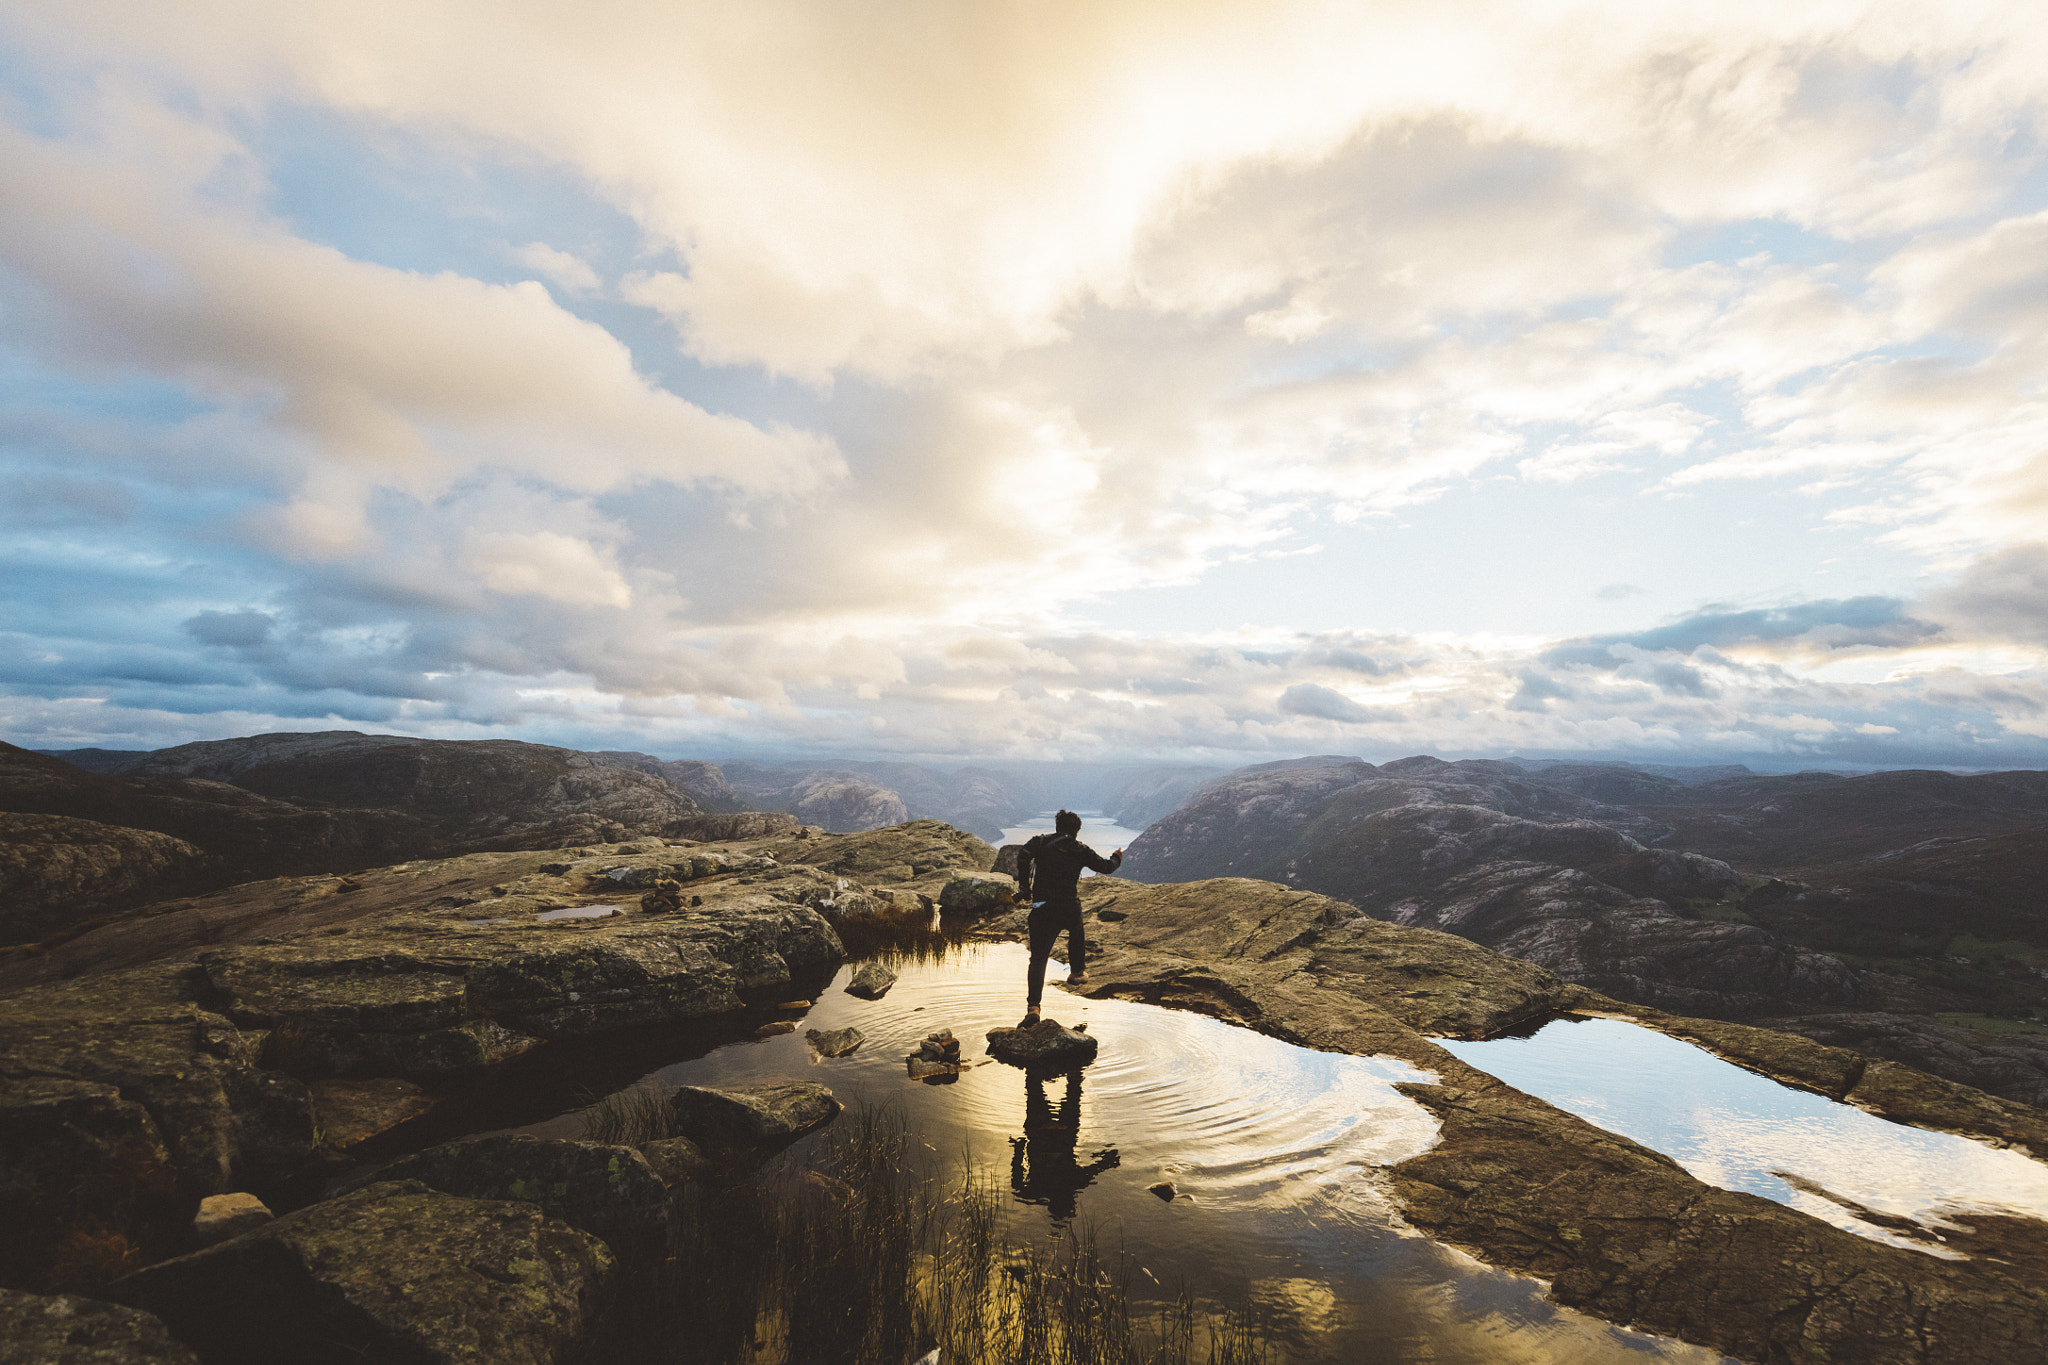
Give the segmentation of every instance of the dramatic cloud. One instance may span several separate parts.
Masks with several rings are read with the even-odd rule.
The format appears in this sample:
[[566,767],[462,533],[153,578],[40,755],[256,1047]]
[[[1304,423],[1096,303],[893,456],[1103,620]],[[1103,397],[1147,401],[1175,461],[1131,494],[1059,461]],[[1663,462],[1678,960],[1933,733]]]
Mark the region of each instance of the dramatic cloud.
[[7,733],[30,742],[157,742],[285,724],[611,740],[670,751],[782,746],[918,753],[1270,753],[1319,748],[1781,756],[1785,762],[2003,764],[2037,754],[2048,653],[2041,528],[2048,513],[2048,208],[2040,188],[2048,29],[1995,4],[1170,4],[546,4],[29,0],[0,20],[10,56],[0,117],[0,269]]

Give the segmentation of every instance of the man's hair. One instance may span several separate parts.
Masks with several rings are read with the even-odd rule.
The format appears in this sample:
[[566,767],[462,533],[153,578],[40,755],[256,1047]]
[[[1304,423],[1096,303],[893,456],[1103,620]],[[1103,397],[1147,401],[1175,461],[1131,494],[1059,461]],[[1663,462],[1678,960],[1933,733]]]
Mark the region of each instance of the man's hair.
[[1068,835],[1078,834],[1082,824],[1081,817],[1075,812],[1063,809],[1057,812],[1055,820],[1055,829],[1057,833]]

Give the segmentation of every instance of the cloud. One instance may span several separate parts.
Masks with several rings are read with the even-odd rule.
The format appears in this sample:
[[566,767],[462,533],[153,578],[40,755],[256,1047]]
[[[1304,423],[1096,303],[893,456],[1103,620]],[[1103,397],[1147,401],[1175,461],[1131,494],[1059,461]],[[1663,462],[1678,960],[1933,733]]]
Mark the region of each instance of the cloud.
[[2048,543],[2037,542],[2013,546],[1978,559],[1969,565],[1954,583],[1929,595],[1925,605],[1930,614],[1952,625],[1961,635],[1978,639],[2007,640],[2048,647]]
[[1282,714],[1311,717],[1340,722],[1355,723],[1384,717],[1389,713],[1362,706],[1336,690],[1313,683],[1297,683],[1285,689],[1279,697],[1278,708]]
[[[538,734],[954,752],[1285,754],[1358,733],[1391,747],[1781,755],[1853,762],[2028,754],[2039,728],[2038,536],[2048,504],[2037,159],[2048,35],[1997,5],[1769,7],[1196,4],[897,6],[886,18],[795,0],[731,7],[191,3],[141,8],[79,0],[9,12],[19,102],[0,136],[0,178],[16,211],[0,249],[10,399],[0,436],[9,494],[14,720],[24,734],[155,734],[335,718],[459,735],[507,726]],[[1823,602],[1747,585],[1715,590],[1775,607],[1703,607],[1623,582],[1593,592],[1664,624],[1550,640],[1378,629],[1362,587],[1343,631],[1311,631],[1281,593],[1256,631],[1099,632],[1092,604],[1146,584],[1199,584],[1214,563],[1326,544],[1334,597],[1345,543],[1429,502],[1447,511],[1423,555],[1493,564],[1497,525],[1458,499],[1502,487],[1530,510],[1705,498],[1732,488],[1807,507],[1826,535],[1884,547],[1906,565]],[[416,259],[370,259],[280,188],[329,168],[264,133],[311,109],[372,173],[388,140],[410,138],[437,160]],[[638,235],[606,250],[498,187],[537,166]],[[1784,545],[1751,548],[1704,511],[1686,556],[1784,555],[1765,583],[1805,581]],[[1497,578],[1578,603],[1596,578],[1500,557]],[[432,246],[461,222],[488,243],[468,259]],[[1961,574],[1952,588],[1913,601],[1920,565]]]
[[266,613],[254,611],[232,612],[204,611],[183,622],[183,629],[202,644],[240,648],[251,648],[268,643],[276,624],[275,618]]
[[594,269],[579,257],[541,242],[530,242],[509,251],[513,260],[534,270],[563,288],[574,292],[591,292],[600,288],[601,282]]
[[1555,644],[1543,654],[1548,662],[1586,667],[1613,667],[1615,660],[1637,653],[1674,652],[1687,655],[1703,649],[1728,650],[1754,646],[1776,651],[1795,649],[1825,652],[1863,648],[1876,649],[1896,648],[1928,641],[1940,634],[1941,626],[1909,615],[1903,600],[1874,596],[1853,599],[1811,601],[1785,607],[1737,611],[1708,609],[1666,625],[1631,633],[1598,636]]

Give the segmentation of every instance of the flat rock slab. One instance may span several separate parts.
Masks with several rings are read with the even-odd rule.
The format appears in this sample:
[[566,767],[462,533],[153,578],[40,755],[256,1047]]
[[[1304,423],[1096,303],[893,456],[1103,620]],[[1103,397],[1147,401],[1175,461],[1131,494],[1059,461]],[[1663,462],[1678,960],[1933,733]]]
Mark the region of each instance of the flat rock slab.
[[865,1042],[865,1035],[858,1029],[849,1027],[830,1031],[808,1030],[806,1036],[809,1043],[822,1057],[835,1057],[849,1055]]
[[868,999],[880,999],[897,981],[897,974],[878,963],[869,962],[861,965],[854,973],[845,990],[849,994]]
[[136,1308],[73,1295],[39,1295],[0,1288],[0,1365],[199,1365],[193,1350],[174,1338],[159,1317]]
[[680,1133],[710,1150],[776,1149],[832,1121],[843,1109],[829,1088],[811,1082],[740,1088],[682,1087],[670,1098],[672,1118]]
[[111,1285],[108,1296],[158,1315],[211,1365],[275,1365],[279,1362],[401,1361],[419,1365],[489,1362],[499,1365],[555,1365],[585,1350],[615,1277],[615,1261],[601,1241],[522,1202],[475,1200],[437,1192],[416,1181],[384,1182],[299,1210],[229,1242],[146,1268]]
[[1000,1061],[1029,1068],[1060,1068],[1084,1065],[1094,1060],[1098,1047],[1097,1040],[1085,1032],[1064,1026],[1048,1016],[1032,1028],[998,1028],[986,1034],[988,1053]]
[[325,1147],[340,1154],[429,1111],[437,1101],[420,1085],[393,1076],[355,1079],[327,1078],[309,1082],[315,1116]]
[[628,1253],[658,1244],[667,1226],[666,1184],[640,1153],[632,1147],[514,1134],[500,1134],[448,1143],[407,1156],[376,1171],[359,1183],[413,1180],[444,1193],[476,1199],[511,1200],[533,1204],[547,1214],[604,1239],[617,1252]]

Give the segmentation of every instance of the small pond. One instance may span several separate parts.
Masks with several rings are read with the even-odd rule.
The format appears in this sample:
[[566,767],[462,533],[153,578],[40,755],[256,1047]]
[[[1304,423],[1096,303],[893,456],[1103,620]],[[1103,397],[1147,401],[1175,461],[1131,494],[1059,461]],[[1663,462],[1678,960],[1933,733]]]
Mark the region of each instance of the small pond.
[[[1018,1020],[1027,955],[1021,945],[968,945],[936,961],[896,963],[900,982],[879,1002],[844,994],[851,966],[839,970],[792,1035],[732,1037],[679,1050],[665,1064],[639,1051],[638,1081],[735,1086],[804,1078],[828,1083],[842,1100],[892,1106],[942,1159],[964,1156],[1008,1181],[1009,1236],[1019,1244],[1068,1238],[1077,1225],[1093,1225],[1105,1247],[1126,1249],[1149,1281],[1225,1307],[1251,1298],[1284,1360],[1363,1362],[1573,1361],[1592,1365],[1660,1359],[1711,1364],[1719,1354],[1630,1332],[1545,1302],[1539,1282],[1493,1270],[1402,1228],[1376,1187],[1375,1172],[1434,1143],[1435,1119],[1392,1087],[1393,1081],[1427,1078],[1400,1061],[1307,1051],[1207,1018],[1136,1003],[1082,1000],[1049,989],[1046,1013],[1070,1024],[1085,1022],[1102,1044],[1097,1062],[1073,1075],[1039,1079],[989,1061],[942,1085],[909,1081],[902,1059],[926,1033],[952,1028],[969,1059],[983,1057],[985,1031]],[[581,1136],[580,1109],[515,1117],[522,1097],[503,1092],[490,1101],[499,1125],[547,1136]],[[818,1059],[802,1030],[859,1028],[868,1041],[849,1057]],[[1147,1189],[1165,1178],[1185,1196],[1167,1204]],[[611,1069],[607,1089],[633,1079]]]
[[[1962,1137],[1904,1126],[1752,1073],[1684,1041],[1629,1022],[1598,1018],[1551,1021],[1532,1036],[1475,1042],[1436,1040],[1467,1063],[1523,1091],[1669,1156],[1705,1183],[1764,1196],[1868,1238],[1946,1256],[1938,1240],[1944,1213],[1972,1210],[2048,1219],[2048,1167],[2015,1151],[1994,1149]],[[1925,1226],[1927,1237],[1900,1236],[1860,1216],[1838,1200]]]

